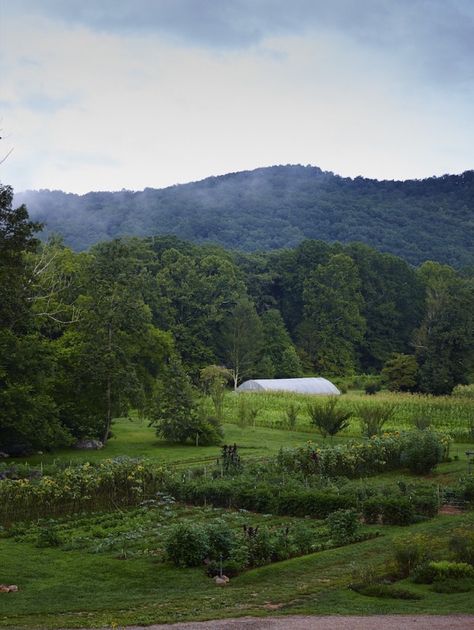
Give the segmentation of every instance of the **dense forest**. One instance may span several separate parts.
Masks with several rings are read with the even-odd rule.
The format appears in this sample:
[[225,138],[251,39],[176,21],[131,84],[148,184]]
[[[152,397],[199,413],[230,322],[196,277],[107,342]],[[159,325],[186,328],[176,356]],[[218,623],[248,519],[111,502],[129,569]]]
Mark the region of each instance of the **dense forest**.
[[225,374],[236,384],[248,377],[288,377],[306,374],[344,376],[360,372],[377,373],[383,368],[398,389],[449,395],[455,385],[466,381],[474,365],[474,278],[438,262],[426,262],[416,269],[400,258],[362,244],[329,244],[319,240],[306,240],[295,247],[263,253],[234,252],[215,245],[196,245],[172,236],[116,239],[98,243],[85,252],[76,253],[55,236],[43,244],[36,238],[42,226],[30,220],[26,206],[14,207],[11,187],[0,185],[0,450],[12,453],[73,443],[76,439],[95,437],[107,441],[113,417],[127,415],[132,408],[166,429],[169,419],[203,440],[210,439],[216,428],[213,418],[205,418],[194,403],[198,387],[210,386]]
[[66,244],[76,250],[84,250],[97,242],[123,236],[145,236],[171,234],[196,243],[215,243],[231,249],[252,251],[294,247],[305,239],[316,239],[328,242],[362,242],[383,251],[398,255],[415,266],[427,260],[435,260],[459,268],[474,265],[474,171],[422,180],[402,181],[379,181],[358,177],[354,179],[341,177],[310,166],[275,166],[210,178],[201,181],[158,190],[150,188],[140,192],[92,192],[82,196],[55,191],[26,192],[16,195],[16,204],[27,203],[32,218],[45,224],[44,237],[56,233],[62,235]]

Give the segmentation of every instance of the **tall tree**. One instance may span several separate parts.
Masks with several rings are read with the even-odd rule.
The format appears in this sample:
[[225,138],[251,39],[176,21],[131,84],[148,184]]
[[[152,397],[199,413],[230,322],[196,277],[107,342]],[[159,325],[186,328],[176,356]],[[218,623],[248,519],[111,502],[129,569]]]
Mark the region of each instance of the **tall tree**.
[[62,401],[62,416],[65,423],[74,422],[75,430],[94,432],[105,443],[108,438],[113,418],[127,414],[131,408],[143,411],[148,410],[154,396],[156,378],[171,348],[169,336],[153,327],[151,323],[151,314],[143,299],[141,264],[134,255],[134,248],[125,241],[118,240],[100,244],[93,249],[85,275],[84,293],[79,302],[81,317],[75,330],[64,336],[59,343],[64,369],[58,395]]
[[474,286],[472,280],[460,277],[452,268],[433,262],[426,262],[420,267],[419,275],[426,288],[425,317],[415,337],[418,361],[420,365],[420,390],[434,394],[450,394],[455,386],[460,383],[465,383],[474,362]]
[[263,336],[262,325],[252,302],[247,298],[241,298],[227,316],[222,325],[220,337],[221,355],[227,368],[231,370],[235,390],[243,378],[250,376],[254,373],[261,358],[263,346]]
[[14,210],[12,206],[13,193],[10,187],[0,185],[0,449],[19,454],[35,448],[50,448],[68,442],[69,436],[60,425],[50,387],[54,364],[52,355],[45,341],[36,331],[31,306],[31,267],[27,264],[26,253],[35,251],[38,243],[34,234],[41,226],[30,221],[25,205]]
[[310,357],[317,372],[335,375],[342,375],[354,372],[356,365],[356,346],[362,339],[365,328],[365,321],[362,315],[363,301],[360,291],[360,281],[355,264],[351,258],[343,253],[332,256],[327,264],[317,266],[305,282],[303,294],[304,302],[304,318],[299,328],[300,342]]

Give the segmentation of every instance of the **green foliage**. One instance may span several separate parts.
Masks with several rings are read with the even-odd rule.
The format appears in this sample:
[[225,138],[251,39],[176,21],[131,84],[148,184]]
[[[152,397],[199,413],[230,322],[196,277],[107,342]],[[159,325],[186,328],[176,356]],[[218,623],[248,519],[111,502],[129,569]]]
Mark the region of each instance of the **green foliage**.
[[208,531],[202,526],[198,524],[188,523],[179,523],[172,528],[165,543],[165,547],[168,558],[178,567],[192,567],[201,565],[206,557],[209,555],[210,545],[210,541]]
[[419,275],[426,287],[425,316],[416,335],[416,343],[418,350],[418,361],[420,365],[420,390],[432,394],[450,394],[456,385],[465,383],[474,358],[474,295],[472,280],[458,276],[450,267],[433,262],[426,262],[419,268]]
[[467,529],[457,529],[452,535],[449,541],[449,548],[453,554],[456,561],[459,562],[466,562],[474,566],[474,531]]
[[300,408],[299,406],[291,402],[285,409],[285,423],[289,430],[295,430],[297,424],[297,420]]
[[368,405],[360,404],[357,408],[357,414],[360,418],[362,435],[369,438],[375,435],[380,435],[384,426],[393,418],[395,410],[395,405],[385,404],[374,404]]
[[299,336],[301,344],[309,355],[317,371],[326,374],[342,375],[354,372],[356,366],[355,345],[362,340],[365,329],[365,321],[361,313],[363,306],[363,300],[360,290],[360,280],[355,262],[347,255],[342,253],[333,255],[327,264],[318,266],[309,275],[304,284],[303,296],[304,304],[304,318],[299,327]]
[[347,544],[353,540],[359,527],[358,513],[355,510],[347,509],[337,510],[329,515],[326,520],[331,539],[337,544]]
[[398,570],[403,577],[409,576],[416,567],[429,561],[433,547],[432,540],[426,536],[418,534],[395,540],[393,551],[395,562]]
[[439,436],[435,432],[428,430],[422,431],[415,431],[414,438],[407,443],[401,455],[401,463],[409,468],[410,471],[416,474],[426,474],[430,472],[443,460],[444,448]]
[[225,368],[215,365],[210,365],[200,370],[200,379],[204,390],[211,398],[214,406],[215,416],[221,423],[223,419],[223,408],[225,393],[225,387],[232,377],[231,372]]
[[388,497],[381,500],[382,516],[382,524],[406,526],[414,522],[415,512],[413,504],[408,497]]
[[56,529],[52,527],[42,527],[37,537],[36,544],[37,547],[58,547],[62,541]]
[[378,583],[371,584],[356,584],[351,585],[351,589],[362,595],[370,597],[395,599],[408,600],[417,600],[422,599],[423,595],[411,591],[390,585]]
[[382,377],[389,390],[394,391],[412,391],[417,387],[419,367],[416,358],[412,355],[396,353],[390,359],[385,362],[382,372]]
[[352,413],[342,409],[338,405],[338,401],[337,397],[329,397],[325,403],[308,403],[307,408],[311,421],[325,439],[328,435],[332,437],[349,426]]
[[220,354],[226,365],[232,372],[235,390],[241,380],[255,373],[263,348],[263,331],[261,321],[257,314],[253,304],[248,298],[241,298],[227,315],[222,324],[219,337],[220,349]]
[[474,578],[474,567],[466,562],[452,562],[445,560],[441,561],[434,561],[430,563],[431,567],[434,569],[436,577],[441,579],[448,578]]
[[433,583],[432,590],[437,593],[447,594],[456,593],[466,593],[474,590],[474,580],[467,578],[445,578],[447,579],[437,580]]
[[156,401],[153,411],[153,416],[150,423],[156,427],[157,434],[162,436],[166,441],[185,443],[190,440],[194,445],[219,443],[223,435],[221,425],[217,418],[210,417],[206,415],[205,407],[200,403],[197,392],[186,375],[179,359],[175,356],[171,356],[167,365],[163,368],[156,392]]

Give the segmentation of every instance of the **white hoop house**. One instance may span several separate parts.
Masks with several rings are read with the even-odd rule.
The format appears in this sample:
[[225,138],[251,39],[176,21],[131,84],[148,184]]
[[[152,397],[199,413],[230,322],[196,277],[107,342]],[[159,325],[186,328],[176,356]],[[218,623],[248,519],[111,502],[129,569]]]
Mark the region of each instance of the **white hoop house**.
[[247,392],[264,392],[275,391],[292,392],[304,394],[323,395],[340,395],[339,389],[327,379],[320,377],[310,377],[306,378],[272,379],[255,379],[249,380],[241,384],[236,391]]

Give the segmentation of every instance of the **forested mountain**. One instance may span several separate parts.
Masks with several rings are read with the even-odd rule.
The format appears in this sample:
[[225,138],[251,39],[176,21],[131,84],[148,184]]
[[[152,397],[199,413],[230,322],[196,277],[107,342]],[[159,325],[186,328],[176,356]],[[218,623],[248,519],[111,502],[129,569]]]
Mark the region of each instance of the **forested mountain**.
[[231,251],[215,245],[189,243],[174,236],[114,239],[98,243],[85,252],[74,252],[55,237],[42,244],[36,237],[40,225],[30,220],[26,206],[12,207],[12,188],[0,185],[0,451],[17,454],[74,443],[78,439],[95,437],[107,442],[113,418],[137,411],[158,426],[166,438],[169,430],[179,430],[178,440],[213,441],[219,438],[219,416],[209,415],[199,392],[205,389],[209,394],[217,381],[238,383],[249,377],[288,377],[314,374],[342,378],[363,372],[376,374],[382,369],[396,376],[396,389],[448,395],[458,383],[466,383],[474,369],[474,275],[468,271],[460,273],[449,266],[428,260],[417,269],[398,257],[363,244],[329,244],[320,240],[305,240],[295,247],[255,253]]
[[293,247],[306,238],[332,242],[363,242],[383,251],[395,254],[416,265],[430,258],[459,268],[474,264],[474,171],[420,180],[396,181],[379,181],[358,177],[354,179],[341,177],[311,166],[275,166],[205,179],[201,181],[162,189],[147,188],[143,191],[92,192],[82,196],[46,190],[16,194],[15,204],[27,203],[31,218],[45,224],[44,236],[55,232],[63,235],[66,244],[80,251],[97,242],[125,235],[147,235],[172,234],[197,243],[214,242],[229,248],[250,251]]

